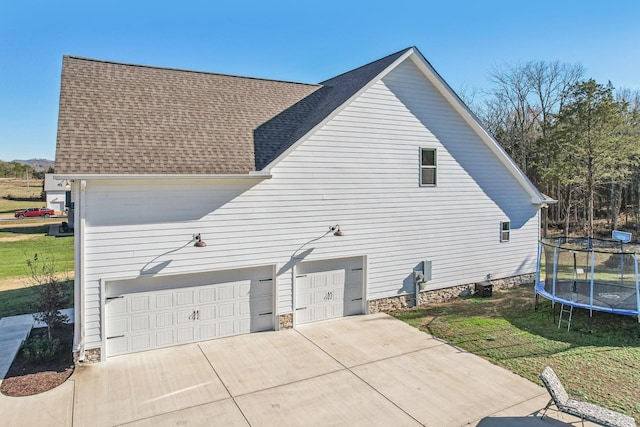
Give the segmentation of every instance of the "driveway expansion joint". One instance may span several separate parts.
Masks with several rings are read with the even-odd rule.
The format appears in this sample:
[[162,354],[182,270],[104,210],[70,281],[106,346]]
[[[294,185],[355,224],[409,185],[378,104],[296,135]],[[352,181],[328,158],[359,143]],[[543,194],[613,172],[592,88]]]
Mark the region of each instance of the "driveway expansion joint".
[[[231,393],[228,386],[224,382],[214,367],[212,362],[207,356],[200,344],[196,344],[198,348],[207,361],[212,370],[220,382],[224,387],[229,397],[233,402],[236,407],[240,412],[248,425],[251,425],[248,420],[246,414],[242,410],[238,404],[235,398]],[[225,399],[220,399],[223,400]],[[200,406],[202,405],[197,405]]]

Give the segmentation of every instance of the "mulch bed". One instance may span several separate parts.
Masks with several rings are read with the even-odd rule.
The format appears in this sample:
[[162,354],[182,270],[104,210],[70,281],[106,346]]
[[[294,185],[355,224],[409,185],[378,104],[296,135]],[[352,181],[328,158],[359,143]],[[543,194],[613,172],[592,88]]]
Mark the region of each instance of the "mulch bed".
[[[53,361],[44,363],[33,363],[23,357],[21,351],[19,351],[0,387],[0,391],[5,395],[14,397],[38,394],[56,387],[66,381],[72,373],[74,368],[72,351],[73,325],[67,325],[52,330],[52,336],[59,339],[62,345],[60,351]],[[46,328],[32,330],[31,334],[46,334]]]

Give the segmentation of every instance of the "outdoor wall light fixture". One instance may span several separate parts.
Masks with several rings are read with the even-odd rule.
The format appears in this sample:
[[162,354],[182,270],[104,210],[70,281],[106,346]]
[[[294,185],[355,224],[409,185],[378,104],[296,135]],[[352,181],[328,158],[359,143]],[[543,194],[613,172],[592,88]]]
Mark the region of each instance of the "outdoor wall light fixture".
[[202,240],[201,235],[199,232],[198,234],[194,236],[195,242],[194,246],[197,247],[205,247],[206,245],[206,243]]
[[65,189],[70,189],[71,187],[71,185],[69,181],[68,180],[64,181],[66,182],[64,186]]
[[340,227],[337,223],[335,226],[331,226],[330,229],[330,231],[333,231],[334,236],[343,236],[344,234],[340,229]]

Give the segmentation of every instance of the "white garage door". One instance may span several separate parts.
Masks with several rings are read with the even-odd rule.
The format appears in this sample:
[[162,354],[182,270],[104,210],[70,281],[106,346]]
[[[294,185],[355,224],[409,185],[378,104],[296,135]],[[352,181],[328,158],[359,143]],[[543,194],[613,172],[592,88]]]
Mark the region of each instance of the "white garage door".
[[[237,270],[213,274],[209,279],[210,283],[187,286],[190,276],[186,275],[176,279],[175,287],[167,289],[167,278],[154,281],[130,281],[126,289],[145,289],[145,292],[112,293],[124,289],[122,284],[108,288],[105,311],[106,325],[106,355],[111,356],[239,334],[274,329],[273,304],[273,285],[270,268]],[[206,279],[194,275],[191,279],[195,282],[201,282]],[[158,289],[146,291],[155,285]]]
[[364,281],[363,274],[363,257],[330,260],[302,262],[296,266],[296,306],[295,310],[296,322],[298,324],[339,317],[359,314],[363,314],[363,285]]

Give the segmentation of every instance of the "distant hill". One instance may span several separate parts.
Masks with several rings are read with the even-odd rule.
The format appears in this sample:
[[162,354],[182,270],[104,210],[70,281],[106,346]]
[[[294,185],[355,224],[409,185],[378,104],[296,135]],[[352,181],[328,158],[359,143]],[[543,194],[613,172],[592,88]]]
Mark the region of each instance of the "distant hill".
[[34,169],[34,171],[44,172],[48,170],[50,166],[51,167],[55,167],[54,166],[55,161],[46,159],[31,159],[27,160],[12,160],[15,162],[27,165]]

